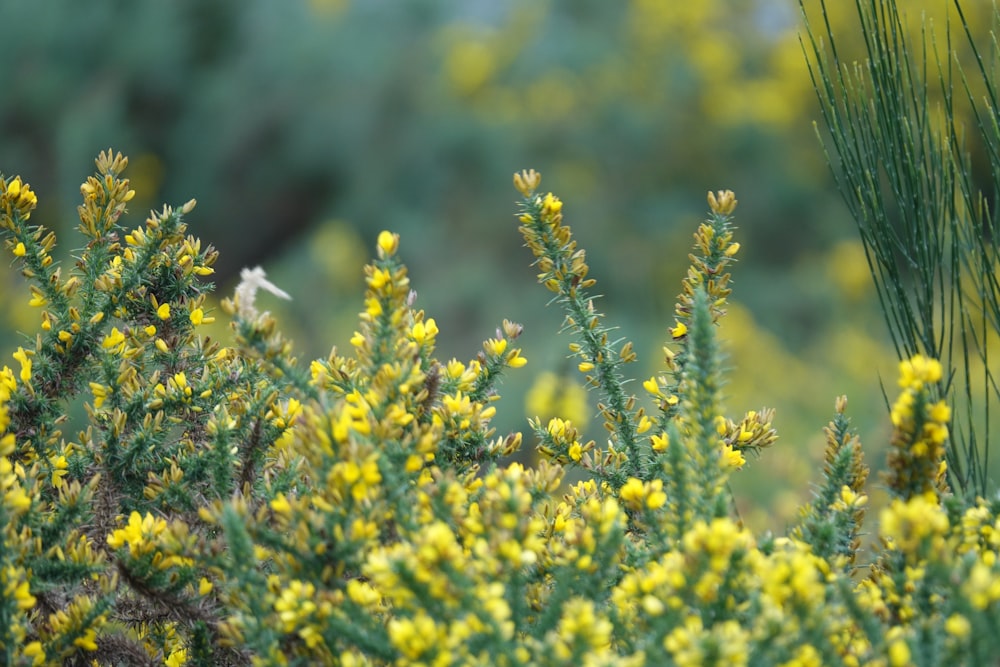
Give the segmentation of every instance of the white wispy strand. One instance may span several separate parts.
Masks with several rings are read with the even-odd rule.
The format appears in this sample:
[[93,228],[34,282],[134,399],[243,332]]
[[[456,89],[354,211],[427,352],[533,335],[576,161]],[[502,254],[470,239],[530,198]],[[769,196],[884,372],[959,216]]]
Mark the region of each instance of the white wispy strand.
[[246,268],[242,269],[240,275],[241,281],[235,289],[235,301],[239,315],[247,319],[255,319],[258,313],[255,307],[256,292],[262,289],[280,298],[288,300],[292,298],[289,294],[266,279],[266,272],[258,265],[252,269]]

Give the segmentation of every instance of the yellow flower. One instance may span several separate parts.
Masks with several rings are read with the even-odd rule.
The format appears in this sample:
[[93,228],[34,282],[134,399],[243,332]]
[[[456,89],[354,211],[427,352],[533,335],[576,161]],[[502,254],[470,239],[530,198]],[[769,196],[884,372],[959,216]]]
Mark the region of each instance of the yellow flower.
[[25,611],[29,610],[35,606],[36,599],[30,592],[30,587],[28,581],[22,581],[18,583],[14,589],[14,597],[16,601],[18,609]]
[[522,367],[527,364],[527,359],[521,355],[521,348],[515,348],[508,353],[506,361],[507,366],[514,369]]
[[382,252],[384,257],[389,257],[395,254],[398,248],[399,242],[399,235],[388,231],[383,230],[378,236],[377,243],[378,247]]
[[23,183],[18,175],[3,187],[2,180],[0,178],[0,201],[14,209],[26,221],[30,216],[30,211],[34,208],[37,203],[37,198],[35,194],[27,183]]
[[356,604],[365,607],[372,607],[380,602],[381,597],[377,591],[372,587],[370,583],[361,581],[356,579],[352,579],[347,583],[346,590],[347,596]]
[[899,366],[900,372],[899,387],[904,388],[910,388],[918,390],[928,383],[935,383],[941,380],[942,374],[942,367],[939,361],[918,354],[907,360],[901,361]]
[[201,325],[205,319],[203,309],[199,307],[191,311],[189,318],[192,324],[196,326]]
[[889,664],[893,667],[904,667],[910,664],[911,657],[911,653],[905,640],[897,639],[890,644],[889,649]]
[[26,248],[23,242],[18,242],[15,247],[13,251],[14,256],[23,257],[26,253]]
[[723,447],[721,461],[724,468],[740,469],[745,465],[746,460],[741,451],[726,444]]
[[880,514],[881,533],[883,537],[891,538],[898,549],[907,554],[915,554],[925,539],[946,535],[949,528],[949,520],[946,512],[937,501],[933,491],[926,494],[917,495],[905,501],[897,498]]
[[378,292],[388,285],[391,285],[392,279],[391,275],[387,270],[375,268],[368,280],[368,286],[374,291]]
[[647,508],[654,510],[664,506],[667,500],[666,493],[662,490],[663,484],[662,480],[658,479],[647,484],[646,495],[646,499],[645,503]]
[[543,217],[550,217],[559,213],[563,205],[562,201],[551,193],[548,193],[545,197],[542,203],[542,210],[541,212]]
[[637,423],[636,432],[638,434],[644,434],[652,428],[653,423],[648,416],[644,415],[640,419],[638,425]]
[[149,540],[158,536],[168,528],[165,520],[157,518],[147,512],[145,516],[140,515],[137,511],[133,511],[130,515],[128,523],[125,528],[117,529],[108,535],[107,542],[114,550],[128,545],[131,556],[138,556],[151,550],[153,546]]
[[98,647],[96,641],[96,631],[92,628],[87,628],[83,635],[74,639],[73,644],[78,647],[82,648],[87,651],[96,651]]
[[928,415],[930,420],[942,424],[947,423],[950,419],[950,407],[943,401],[938,401],[930,406]]
[[29,383],[32,376],[32,363],[30,356],[34,353],[23,350],[25,349],[19,346],[17,351],[12,354],[13,358],[21,363],[21,368],[19,376],[22,382]]
[[645,490],[642,481],[634,477],[630,477],[619,491],[619,497],[626,505],[632,509],[640,509],[644,503],[645,495]]
[[952,614],[946,621],[944,625],[946,632],[960,639],[968,637],[971,631],[971,625],[968,619],[959,614]]
[[162,320],[166,320],[170,318],[170,307],[169,303],[162,303],[157,309],[156,313],[158,318]]
[[489,354],[495,356],[503,355],[506,350],[508,342],[503,338],[499,338],[497,339],[489,339],[483,343],[484,350]]
[[282,514],[286,514],[291,512],[291,507],[284,493],[278,493],[270,503],[270,505],[273,511]]
[[181,648],[170,652],[170,653],[164,663],[166,667],[181,667],[187,663],[187,652],[185,648]]
[[438,629],[433,619],[424,612],[420,611],[411,618],[394,618],[389,621],[387,628],[390,641],[406,658],[412,661],[419,658],[436,644],[438,640]]
[[32,665],[37,667],[45,663],[46,656],[40,641],[32,641],[24,647],[23,652],[24,656],[32,658]]
[[434,318],[429,318],[425,321],[421,321],[417,322],[412,326],[410,334],[412,339],[418,344],[422,345],[426,342],[431,343],[439,331]]
[[102,346],[104,349],[111,350],[117,353],[121,353],[124,348],[125,342],[125,336],[117,327],[113,327],[110,333],[106,335],[102,342]]
[[64,484],[63,478],[68,474],[68,463],[64,455],[60,455],[56,456],[54,455],[49,457],[49,462],[51,466],[51,483],[54,488],[61,488]]
[[365,300],[365,311],[368,317],[374,319],[382,315],[384,311],[378,298],[370,298]]

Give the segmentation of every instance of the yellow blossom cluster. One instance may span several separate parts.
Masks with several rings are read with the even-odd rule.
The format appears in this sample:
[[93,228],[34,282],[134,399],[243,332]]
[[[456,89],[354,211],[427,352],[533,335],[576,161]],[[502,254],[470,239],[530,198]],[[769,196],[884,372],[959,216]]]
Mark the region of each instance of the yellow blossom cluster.
[[948,425],[951,418],[951,408],[942,400],[934,400],[937,384],[942,379],[942,367],[939,361],[917,355],[900,363],[899,385],[902,391],[892,407],[890,415],[894,429],[888,461],[889,467],[887,482],[894,495],[905,499],[933,490],[946,491],[944,451],[949,434]]
[[[3,181],[0,185],[0,218],[8,228],[12,227],[16,224],[12,220],[14,215],[26,221],[37,204],[37,197],[28,183],[23,183],[19,176],[12,179]],[[18,242],[14,254],[18,256],[24,256],[26,251],[23,242]]]
[[[954,496],[939,481],[949,410],[933,392],[944,371],[937,362],[918,357],[902,364],[889,476],[895,499],[879,517],[876,543],[862,551],[868,472],[843,399],[837,399],[816,494],[784,536],[755,536],[738,520],[727,480],[775,441],[774,412],[760,409],[731,420],[723,414],[721,354],[715,336],[728,283],[705,257],[728,261],[735,252],[730,227],[703,227],[681,337],[683,360],[643,384],[661,403],[659,416],[649,417],[626,390],[621,368],[636,356],[629,344],[612,343],[590,295],[583,252],[575,247],[558,197],[535,194],[541,177],[531,170],[515,175],[523,233],[576,338],[571,351],[595,392],[610,435],[605,443],[583,442],[575,422],[562,414],[532,421],[538,463],[512,461],[524,441],[520,433],[496,434],[497,385],[505,373],[526,364],[517,342],[523,327],[505,319],[470,361],[437,358],[438,325],[416,305],[396,233],[379,234],[356,332],[342,351],[300,367],[270,314],[252,308],[255,289],[285,294],[253,270],[223,308],[232,316],[232,345],[220,348],[197,329],[211,317],[202,283],[215,254],[184,233],[189,206],[155,213],[121,245],[119,221],[129,196],[122,157],[103,154],[79,212],[89,244],[69,277],[29,261],[46,255],[43,232],[24,226],[23,186],[4,182],[4,246],[29,270],[45,303],[36,342],[20,346],[0,375],[0,654],[7,664],[123,664],[138,659],[170,665],[820,665],[905,666],[920,656],[930,664],[990,664],[1000,658],[1000,635],[990,631],[1000,612],[1000,504]],[[67,403],[78,396],[85,405],[86,426],[70,437],[61,433]],[[736,204],[732,193],[710,195],[712,221],[727,220]]]

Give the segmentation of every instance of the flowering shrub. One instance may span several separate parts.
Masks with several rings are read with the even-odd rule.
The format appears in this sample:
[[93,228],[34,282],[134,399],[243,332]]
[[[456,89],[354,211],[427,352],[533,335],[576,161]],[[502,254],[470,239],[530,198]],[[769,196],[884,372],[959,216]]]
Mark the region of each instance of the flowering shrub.
[[[529,424],[541,461],[532,467],[504,461],[522,446],[522,433],[497,434],[491,426],[500,378],[527,363],[516,344],[523,327],[506,320],[470,362],[435,356],[436,322],[416,308],[397,234],[379,234],[359,326],[347,349],[300,366],[272,317],[254,304],[259,288],[285,295],[254,269],[222,308],[232,317],[233,342],[225,348],[200,333],[215,251],[185,233],[194,202],[152,213],[143,226],[128,232],[119,222],[133,191],[122,175],[128,160],[109,151],[97,159],[97,173],[83,185],[79,214],[86,243],[69,269],[52,260],[53,235],[28,223],[37,197],[19,178],[0,179],[0,223],[5,247],[29,281],[40,330],[14,353],[0,380],[0,646],[7,664],[650,665],[985,664],[1000,657],[997,503],[951,494],[944,476],[950,409],[939,399],[940,363],[919,356],[903,363],[886,479],[894,501],[882,514],[871,554],[860,552],[868,471],[841,397],[826,431],[826,461],[813,499],[784,537],[751,535],[735,515],[727,480],[776,441],[771,411],[762,409],[731,419],[722,410],[723,363],[715,332],[724,319],[735,257],[733,192],[709,194],[709,219],[700,226],[669,331],[663,373],[641,383],[651,402],[645,409],[630,391],[624,368],[637,358],[629,342],[615,338],[596,307],[585,253],[572,238],[559,197],[539,192],[540,176],[531,170],[513,177],[522,197],[517,219],[542,283],[565,311],[571,353],[586,383],[599,395],[607,442],[582,442],[573,422],[558,418]],[[82,401],[79,431],[64,434]],[[566,471],[576,470],[584,480],[565,488]]]

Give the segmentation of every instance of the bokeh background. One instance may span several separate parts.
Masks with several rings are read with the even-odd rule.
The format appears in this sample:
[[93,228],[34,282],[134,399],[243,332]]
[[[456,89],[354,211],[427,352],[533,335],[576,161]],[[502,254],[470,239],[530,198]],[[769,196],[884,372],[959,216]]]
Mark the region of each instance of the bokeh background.
[[[0,173],[21,175],[39,194],[38,222],[58,230],[62,261],[72,263],[74,214],[80,182],[92,169],[97,152],[110,146],[129,155],[133,188],[130,227],[141,224],[148,209],[198,199],[190,230],[222,252],[215,278],[221,295],[231,294],[241,267],[259,265],[295,299],[287,304],[262,296],[305,361],[346,345],[362,305],[362,268],[381,229],[398,231],[420,305],[440,324],[440,357],[472,358],[505,316],[526,325],[521,341],[530,365],[505,379],[497,426],[502,430],[526,430],[526,419],[546,410],[553,392],[571,392],[580,379],[568,362],[560,315],[537,284],[516,228],[511,173],[530,166],[544,173],[543,188],[562,195],[567,219],[588,255],[608,319],[634,341],[641,360],[629,369],[639,381],[657,372],[693,232],[705,213],[707,190],[732,189],[737,193],[740,252],[731,311],[723,323],[731,370],[726,403],[733,418],[749,408],[775,407],[780,441],[734,480],[742,514],[753,526],[781,529],[819,475],[825,425],[837,394],[848,394],[850,411],[876,470],[889,432],[881,383],[894,393],[895,361],[872,289],[863,250],[832,181],[813,122],[820,117],[799,40],[803,20],[796,0],[507,0],[212,0],[48,1],[44,10],[27,1],[0,2]],[[4,358],[39,325],[15,270],[0,277],[0,353]],[[831,18],[850,42],[849,2]],[[913,0],[905,4],[912,14],[947,3]],[[589,436],[601,439],[603,429],[590,418]],[[221,317],[216,336],[229,336]]]

